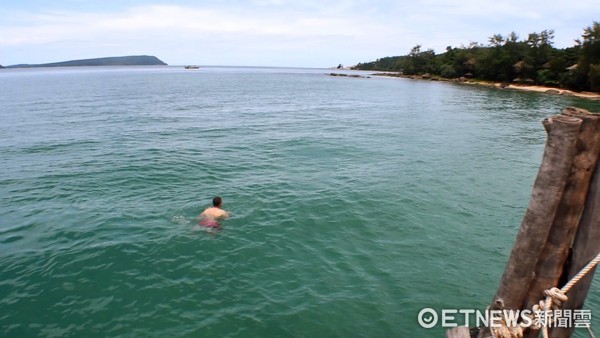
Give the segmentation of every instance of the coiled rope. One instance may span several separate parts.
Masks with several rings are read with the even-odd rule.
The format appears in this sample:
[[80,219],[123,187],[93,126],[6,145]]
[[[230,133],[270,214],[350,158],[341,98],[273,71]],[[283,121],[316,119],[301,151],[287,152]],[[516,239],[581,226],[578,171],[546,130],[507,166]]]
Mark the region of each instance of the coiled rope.
[[[600,263],[600,253],[598,253],[594,259],[593,259],[583,268],[566,284],[560,289],[554,287],[544,291],[545,300],[540,300],[540,302],[532,307],[532,314],[539,313],[543,308],[544,314],[548,313],[552,307],[557,308],[568,300],[566,293]],[[523,327],[519,326],[513,327],[509,327],[503,325],[499,328],[492,328],[490,332],[493,338],[519,338],[523,337]],[[534,321],[531,329],[538,330],[542,329],[543,337],[545,338],[549,338],[548,331],[548,325],[539,321]],[[589,334],[592,338],[596,338],[590,326],[587,326]]]
[[[600,253],[592,260],[582,269],[566,284],[560,289],[554,287],[548,290],[544,290],[544,294],[546,297],[544,304],[544,312],[547,313],[553,305],[559,306],[568,300],[566,293],[584,277],[600,263]],[[542,328],[543,336],[545,338],[549,338],[548,331],[548,325],[544,325]],[[538,304],[533,307],[534,312],[537,310]]]

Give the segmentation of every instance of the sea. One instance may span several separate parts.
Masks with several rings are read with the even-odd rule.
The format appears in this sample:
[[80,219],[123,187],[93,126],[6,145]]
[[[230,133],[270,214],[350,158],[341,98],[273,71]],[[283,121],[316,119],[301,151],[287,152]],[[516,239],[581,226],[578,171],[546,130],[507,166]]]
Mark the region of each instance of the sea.
[[[423,308],[485,310],[496,291],[527,205],[543,152],[546,136],[541,120],[573,105],[600,113],[600,102],[565,96],[521,92],[441,82],[379,77],[366,72],[341,71],[358,77],[332,77],[329,69],[232,67],[201,67],[198,71],[166,66],[158,67],[98,67],[3,69],[0,74],[0,337],[442,337],[446,329],[439,324],[428,330],[419,324],[417,316]],[[208,231],[198,225],[198,217],[216,195],[223,197],[223,207],[233,216],[221,222],[221,229]],[[586,302],[596,331],[600,333],[600,283],[596,279]],[[578,329],[578,337],[587,337],[586,329]]]

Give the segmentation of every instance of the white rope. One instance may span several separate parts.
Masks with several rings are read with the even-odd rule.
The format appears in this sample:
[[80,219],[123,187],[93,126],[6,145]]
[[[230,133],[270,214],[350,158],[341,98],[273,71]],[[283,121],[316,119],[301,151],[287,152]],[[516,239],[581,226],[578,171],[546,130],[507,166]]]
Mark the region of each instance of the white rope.
[[591,327],[591,325],[587,327],[588,331],[589,334],[591,338],[596,338],[596,337]]
[[[545,320],[549,320],[547,316],[549,311],[553,307],[556,309],[568,300],[566,293],[577,283],[600,263],[600,253],[598,253],[596,257],[593,259],[582,269],[566,284],[560,289],[555,287],[544,291],[545,300],[540,300],[538,304],[533,305],[530,317],[532,320],[532,325],[530,328],[536,331],[541,329],[544,338],[549,338],[548,333],[548,323],[540,320],[536,321],[535,320],[534,314],[544,311]],[[519,326],[515,327],[510,327],[503,325],[498,328],[490,328],[491,338],[502,338],[523,337],[523,327]],[[590,337],[596,338],[591,328],[591,322],[589,327],[587,326]],[[489,311],[489,307],[485,310]]]
[[[541,301],[539,307],[544,309],[544,313],[547,314],[552,306],[553,304],[559,306],[568,300],[568,297],[565,295],[571,288],[600,263],[600,253],[593,259],[581,270],[565,285],[560,289],[555,287],[544,291],[546,297],[545,302]],[[542,327],[543,337],[548,338],[548,327],[547,322],[543,324],[547,324]],[[594,338],[593,333],[591,333],[592,337]],[[536,306],[534,304],[534,312]],[[591,330],[588,332],[592,332]]]
[[574,277],[564,286],[561,289],[562,293],[566,293],[567,292],[588,273],[597,265],[600,263],[600,253],[598,253],[598,255],[591,261]]

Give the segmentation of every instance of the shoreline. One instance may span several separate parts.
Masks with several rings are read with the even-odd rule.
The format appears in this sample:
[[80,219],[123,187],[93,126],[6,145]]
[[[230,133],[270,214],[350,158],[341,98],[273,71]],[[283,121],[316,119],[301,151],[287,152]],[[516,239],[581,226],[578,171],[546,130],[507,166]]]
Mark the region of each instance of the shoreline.
[[450,79],[435,76],[421,75],[405,75],[389,72],[390,73],[383,72],[379,73],[373,73],[372,76],[396,77],[417,80],[423,80],[447,82],[462,84],[488,87],[490,88],[514,90],[552,95],[559,95],[570,96],[597,101],[600,101],[600,93],[590,92],[577,92],[566,89],[534,85],[509,84],[496,82],[460,78]]

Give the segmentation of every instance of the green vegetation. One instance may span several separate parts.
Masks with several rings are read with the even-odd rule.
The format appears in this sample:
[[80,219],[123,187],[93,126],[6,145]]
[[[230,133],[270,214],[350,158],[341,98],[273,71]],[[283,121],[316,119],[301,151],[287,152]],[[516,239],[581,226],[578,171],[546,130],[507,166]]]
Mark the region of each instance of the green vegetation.
[[506,36],[496,34],[490,37],[487,45],[472,42],[469,46],[463,46],[459,48],[447,47],[445,53],[437,54],[431,49],[423,51],[421,45],[414,46],[408,55],[381,58],[375,61],[356,65],[353,69],[366,70],[393,71],[408,75],[434,75],[446,78],[457,78],[464,77],[497,82],[532,84],[564,88],[580,91],[588,90],[600,92],[600,22],[594,22],[592,26],[585,28],[581,40],[576,40],[573,47],[558,49],[553,47],[554,30],[549,30],[528,34],[527,39],[521,40],[514,31]]
[[25,68],[48,67],[65,67],[88,66],[121,66],[144,65],[168,65],[154,56],[140,55],[142,56],[105,57],[103,58],[86,59],[52,63],[40,64],[23,64],[8,66],[5,68]]

